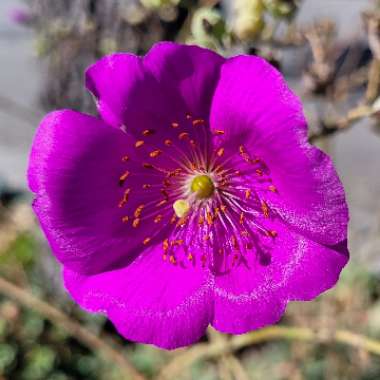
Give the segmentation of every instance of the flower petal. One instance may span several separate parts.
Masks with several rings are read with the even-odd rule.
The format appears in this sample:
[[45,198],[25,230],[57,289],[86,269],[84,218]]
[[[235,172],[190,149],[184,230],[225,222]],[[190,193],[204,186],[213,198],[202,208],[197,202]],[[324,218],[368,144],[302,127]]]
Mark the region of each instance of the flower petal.
[[144,59],[144,67],[152,74],[159,84],[166,97],[166,101],[173,111],[172,99],[179,98],[185,107],[182,111],[187,112],[198,118],[208,119],[210,110],[211,102],[220,73],[220,67],[226,61],[223,57],[209,50],[196,46],[191,46],[165,42],[161,42],[153,46]]
[[86,73],[86,85],[98,100],[98,109],[104,120],[111,125],[118,127],[125,125],[128,130],[150,128],[158,123],[168,124],[176,119],[184,118],[187,111],[197,117],[208,118],[210,105],[213,94],[218,78],[220,65],[225,61],[222,57],[208,50],[193,46],[187,46],[166,42],[162,42],[155,45],[144,58],[138,57],[131,54],[114,54],[105,57],[90,67]]
[[239,56],[229,60],[222,66],[220,79],[213,100],[211,114],[211,127],[225,131],[224,139],[237,150],[239,144],[243,144],[250,153],[263,159],[268,167],[274,184],[278,190],[278,194],[270,196],[268,203],[296,230],[319,243],[333,245],[346,239],[347,233],[348,212],[343,188],[329,157],[307,143],[307,126],[299,99],[289,89],[280,73],[262,58],[248,56]]
[[310,300],[331,287],[337,282],[340,272],[348,260],[347,247],[343,244],[333,247],[326,247],[287,230],[285,226],[281,229],[278,225],[279,234],[276,240],[276,245],[270,252],[270,259],[264,264],[253,257],[231,270],[228,275],[215,277],[215,310],[212,325],[217,329],[226,333],[244,333],[250,330],[257,329],[277,322],[284,312],[287,302],[293,300]]
[[73,270],[85,273],[94,273],[127,264],[134,259],[142,248],[144,239],[157,229],[153,222],[143,222],[141,228],[132,228],[132,221],[123,224],[122,219],[126,214],[131,216],[139,204],[150,202],[149,194],[142,191],[142,181],[157,181],[157,177],[150,178],[148,173],[141,177],[134,178],[128,185],[130,189],[130,198],[124,207],[118,207],[127,189],[119,184],[120,177],[125,171],[126,163],[121,160],[126,153],[133,155],[136,151],[130,147],[130,140],[124,132],[110,127],[97,118],[68,110],[52,112],[42,121],[35,137],[30,155],[28,175],[30,189],[37,194],[33,206],[54,253],[61,262]]
[[208,272],[194,266],[186,267],[180,264],[173,265],[162,259],[162,247],[152,247],[130,265],[125,268],[90,276],[81,275],[66,269],[64,273],[65,286],[75,300],[85,309],[92,312],[101,312],[106,314],[125,338],[135,341],[152,344],[169,349],[185,346],[199,340],[204,333],[212,317],[212,279]]

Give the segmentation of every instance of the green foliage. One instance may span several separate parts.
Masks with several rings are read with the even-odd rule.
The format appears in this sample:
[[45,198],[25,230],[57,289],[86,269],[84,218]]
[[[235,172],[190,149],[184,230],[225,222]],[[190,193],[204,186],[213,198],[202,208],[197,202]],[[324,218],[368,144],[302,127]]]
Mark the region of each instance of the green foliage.
[[38,253],[37,247],[37,243],[32,235],[28,233],[21,233],[10,245],[4,252],[0,252],[0,266],[16,262],[29,269],[34,263],[35,258]]

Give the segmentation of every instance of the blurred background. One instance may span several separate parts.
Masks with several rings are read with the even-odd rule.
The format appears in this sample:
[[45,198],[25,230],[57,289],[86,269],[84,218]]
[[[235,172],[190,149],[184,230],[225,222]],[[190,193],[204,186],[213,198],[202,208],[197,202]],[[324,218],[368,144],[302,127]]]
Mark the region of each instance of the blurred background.
[[[348,379],[369,380],[380,379],[380,57],[380,2],[371,0],[6,0],[0,0],[0,380],[149,379],[245,380],[249,379],[290,380]],[[114,51],[127,51],[143,54],[158,40],[170,40],[206,46],[226,56],[243,53],[261,55],[282,71],[291,86],[303,100],[310,127],[310,140],[332,156],[345,187],[351,214],[350,231],[351,260],[337,286],[312,302],[290,304],[279,328],[232,338],[220,335],[210,330],[199,345],[170,352],[125,341],[118,336],[112,325],[101,316],[84,313],[70,299],[62,287],[59,268],[52,257],[30,209],[31,196],[28,192],[25,177],[28,153],[35,130],[43,114],[54,109],[67,107],[95,114],[93,99],[83,88],[83,70],[100,57]]]

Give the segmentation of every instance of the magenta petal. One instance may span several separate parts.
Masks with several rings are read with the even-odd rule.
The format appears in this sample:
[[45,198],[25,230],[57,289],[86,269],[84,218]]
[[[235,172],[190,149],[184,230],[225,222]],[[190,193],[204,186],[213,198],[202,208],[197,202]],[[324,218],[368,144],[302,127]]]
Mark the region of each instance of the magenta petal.
[[152,344],[169,349],[187,345],[196,342],[204,334],[208,324],[212,320],[213,306],[211,295],[212,279],[208,272],[198,267],[183,267],[179,264],[175,266],[163,261],[161,246],[146,251],[142,256],[127,267],[121,269],[90,276],[81,275],[66,269],[64,272],[65,286],[75,300],[88,311],[105,313],[115,325],[118,330],[125,338],[135,341]]
[[225,61],[222,57],[208,50],[193,46],[187,46],[166,42],[162,42],[155,45],[144,58],[138,57],[131,54],[115,54],[105,57],[90,67],[86,73],[86,86],[97,98],[99,111],[104,120],[111,125],[119,127],[124,125],[128,130],[132,130],[156,127],[158,123],[164,123],[165,127],[169,123],[184,117],[188,111],[196,117],[208,118],[210,105],[213,94],[218,78],[220,66]]
[[[219,55],[209,50],[195,46],[180,45],[168,42],[161,42],[153,46],[144,59],[144,67],[152,74],[159,84],[164,96],[166,96],[166,101],[179,99],[185,108],[178,110],[187,112],[198,118],[203,118],[207,120],[209,116],[211,102],[219,77],[221,65],[225,62],[225,59]],[[172,113],[175,109],[173,103],[169,104]]]
[[137,197],[136,193],[141,194],[141,181],[135,179],[131,188],[131,202],[124,208],[117,207],[126,189],[119,186],[119,178],[125,171],[125,163],[121,162],[128,146],[128,136],[121,131],[108,126],[96,118],[69,110],[52,112],[42,121],[35,137],[30,157],[28,176],[30,189],[37,195],[33,205],[53,251],[59,260],[73,270],[85,273],[92,273],[101,271],[128,263],[141,250],[143,239],[152,231],[153,223],[145,224],[145,228],[137,230],[122,222],[123,215],[131,215],[138,204],[144,200],[143,196]]
[[215,282],[215,307],[213,325],[216,329],[226,333],[242,333],[276,323],[284,313],[287,302],[293,300],[309,300],[335,285],[342,269],[348,261],[348,254],[346,246],[326,247],[298,235],[278,226],[279,233],[274,247],[270,252],[270,261],[266,266],[254,259],[235,267],[228,275],[216,277]]
[[28,172],[29,186],[36,196],[34,208],[55,255],[64,266],[63,272],[66,288],[75,300],[88,311],[105,313],[125,338],[166,348],[175,348],[193,343],[201,337],[210,323],[221,332],[242,333],[274,323],[280,319],[289,300],[310,300],[334,285],[348,259],[347,242],[348,211],[342,186],[329,157],[307,142],[307,126],[299,99],[294,95],[279,72],[259,57],[241,56],[227,60],[206,49],[163,42],[154,46],[144,58],[128,54],[114,54],[100,60],[87,70],[86,85],[96,97],[100,118],[66,110],[49,114],[38,128],[31,152]]
[[[86,86],[93,94],[97,100],[97,104],[99,112],[104,121],[113,126],[119,127],[125,124],[125,113],[133,97],[136,97],[135,88],[139,87],[146,90],[148,94],[151,87],[151,78],[147,78],[143,68],[142,59],[132,54],[122,53],[115,53],[101,59],[87,69],[86,74]],[[144,101],[143,94],[139,96],[138,101]],[[149,101],[146,103],[149,108]]]
[[278,195],[272,195],[268,201],[272,208],[295,229],[306,236],[323,244],[333,245],[346,239],[347,233],[348,212],[342,185],[329,158],[317,149],[308,144],[306,124],[301,103],[288,87],[281,74],[262,58],[247,56],[241,56],[231,59],[221,67],[221,75],[212,104],[211,119],[212,127],[225,130],[225,139],[230,143],[239,140],[251,154],[262,158],[269,169],[271,178],[278,191]]

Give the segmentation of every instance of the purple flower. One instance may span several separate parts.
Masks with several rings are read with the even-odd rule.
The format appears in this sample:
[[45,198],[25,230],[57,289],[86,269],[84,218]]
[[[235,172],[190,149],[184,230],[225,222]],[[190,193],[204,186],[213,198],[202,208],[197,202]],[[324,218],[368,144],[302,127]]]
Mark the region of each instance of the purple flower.
[[34,18],[32,13],[29,10],[21,8],[13,8],[9,13],[9,17],[11,21],[18,24],[25,25],[27,26],[31,24]]
[[307,126],[299,99],[289,89],[280,73],[263,59],[251,56],[238,56],[227,60],[209,50],[170,43],[158,43],[143,58],[128,54],[114,54],[101,59],[86,71],[86,84],[97,100],[99,118],[68,110],[53,112],[43,120],[36,134],[30,157],[28,177],[31,190],[36,194],[34,209],[56,257],[64,266],[63,274],[66,288],[77,302],[88,311],[105,313],[125,338],[166,348],[173,348],[193,343],[201,337],[209,324],[226,333],[242,333],[277,322],[283,314],[288,301],[312,299],[335,284],[348,259],[347,242],[348,213],[343,189],[329,157],[307,142]]

